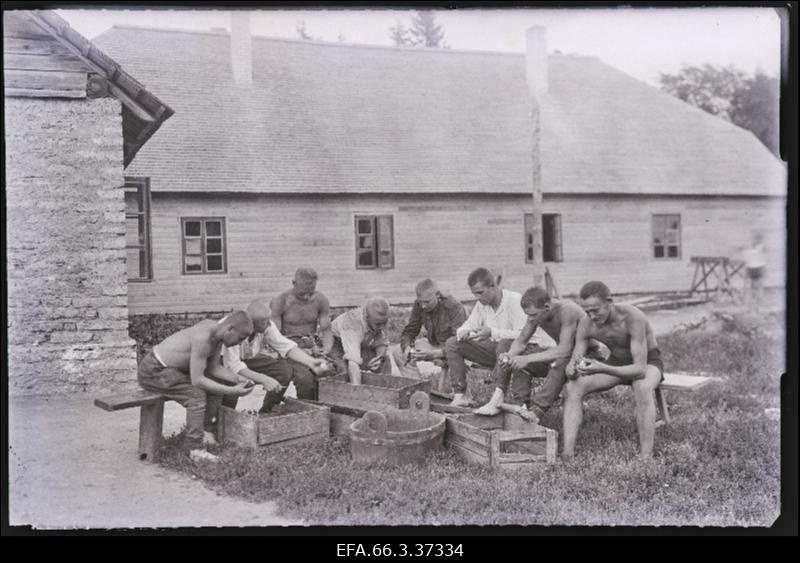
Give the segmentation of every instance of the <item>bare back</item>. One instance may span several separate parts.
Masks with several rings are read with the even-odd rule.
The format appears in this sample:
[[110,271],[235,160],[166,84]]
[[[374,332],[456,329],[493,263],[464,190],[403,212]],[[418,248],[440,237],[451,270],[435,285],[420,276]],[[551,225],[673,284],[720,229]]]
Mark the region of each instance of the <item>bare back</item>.
[[205,358],[218,358],[221,352],[222,342],[214,336],[218,325],[217,321],[207,319],[173,334],[154,347],[158,356],[166,365],[188,373],[190,368],[190,363],[193,347],[197,347]]
[[558,302],[558,309],[555,314],[542,322],[538,325],[557,343],[560,343],[563,326],[571,324],[573,329],[572,334],[573,340],[579,321],[585,314],[581,308],[573,302],[564,300]]

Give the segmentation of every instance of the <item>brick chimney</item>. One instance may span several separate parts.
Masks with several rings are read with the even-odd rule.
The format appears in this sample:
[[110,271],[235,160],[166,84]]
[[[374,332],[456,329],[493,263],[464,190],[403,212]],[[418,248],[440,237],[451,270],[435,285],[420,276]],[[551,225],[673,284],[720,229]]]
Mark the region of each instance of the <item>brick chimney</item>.
[[548,57],[546,47],[546,27],[531,27],[526,32],[526,54],[525,58],[526,72],[526,79],[530,93],[533,97],[537,98],[548,91]]
[[249,12],[236,10],[231,15],[231,33],[230,37],[231,41],[230,49],[231,55],[232,74],[236,86],[242,88],[248,88],[252,86],[252,51],[250,29],[250,16]]

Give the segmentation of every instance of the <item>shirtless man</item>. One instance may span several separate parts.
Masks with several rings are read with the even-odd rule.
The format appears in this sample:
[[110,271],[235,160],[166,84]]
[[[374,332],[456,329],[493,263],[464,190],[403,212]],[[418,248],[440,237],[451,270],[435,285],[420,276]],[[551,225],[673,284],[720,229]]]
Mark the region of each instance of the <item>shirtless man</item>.
[[[236,346],[253,332],[253,323],[244,311],[236,311],[221,321],[205,320],[170,336],[152,348],[139,364],[138,373],[139,384],[145,389],[176,401],[186,408],[186,438],[192,458],[216,461],[217,457],[204,450],[204,442],[215,443],[210,431],[214,423],[206,414],[207,395],[240,396],[248,394],[251,390],[246,378],[241,378],[222,365],[220,360],[222,346]],[[230,382],[231,386],[212,381],[208,376]]]
[[[270,304],[272,322],[283,335],[297,344],[301,350],[312,356],[324,355],[329,353],[333,345],[333,335],[331,331],[330,306],[327,297],[316,290],[317,274],[312,268],[299,268],[295,274],[292,289],[285,291],[272,300]],[[292,371],[291,380],[295,383],[298,398],[317,400],[317,386],[314,374],[308,366],[289,357],[289,364]],[[317,335],[322,343],[321,349],[317,343]]]
[[[588,315],[579,322],[574,350],[566,370],[567,382],[563,422],[564,444],[563,456],[568,459],[574,455],[574,449],[583,414],[583,397],[587,394],[606,390],[621,384],[631,385],[634,391],[636,420],[638,430],[641,458],[652,457],[656,411],[654,391],[663,379],[663,365],[652,328],[644,313],[634,306],[613,303],[608,286],[598,281],[591,281],[582,287],[580,293],[580,305]],[[609,347],[610,356],[606,362],[585,358],[590,339],[595,339]]]
[[[512,383],[511,403],[526,405],[530,400],[530,409],[539,420],[558,398],[565,381],[565,368],[573,349],[578,323],[586,315],[577,304],[567,300],[551,299],[546,289],[538,286],[527,289],[519,303],[529,319],[516,340],[502,340],[498,346],[498,363],[501,367],[495,370],[496,386],[495,392],[488,403],[474,412],[478,414],[491,415],[499,413],[510,379]],[[547,349],[530,341],[539,327],[558,344]],[[547,378],[531,400],[532,377],[542,377]]]

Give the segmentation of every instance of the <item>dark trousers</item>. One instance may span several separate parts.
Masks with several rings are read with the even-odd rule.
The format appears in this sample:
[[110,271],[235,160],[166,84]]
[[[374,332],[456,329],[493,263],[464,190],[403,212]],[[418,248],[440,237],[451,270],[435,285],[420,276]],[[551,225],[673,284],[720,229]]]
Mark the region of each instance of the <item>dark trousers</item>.
[[[535,406],[544,411],[550,408],[559,397],[566,379],[565,371],[569,358],[563,358],[555,361],[555,367],[551,367],[552,362],[531,362],[522,369],[512,369],[506,366],[498,366],[494,373],[496,386],[505,392],[511,382],[511,403],[516,404],[525,404],[529,406]],[[545,350],[536,344],[528,344],[521,355],[528,355]],[[498,355],[508,351],[514,340],[502,340],[498,346]],[[545,378],[545,380],[531,398],[532,387],[532,377]]]
[[466,365],[465,360],[469,360],[483,366],[494,369],[498,352],[498,343],[490,340],[476,341],[469,340],[459,341],[455,336],[448,339],[445,345],[445,353],[449,370],[449,375],[454,394],[467,392]]
[[[334,335],[333,344],[329,356],[333,362],[337,375],[349,375],[348,362],[344,357],[345,353],[341,339]],[[376,357],[376,349],[368,345],[362,344],[360,351],[362,360],[361,369],[364,370],[367,364]],[[377,371],[382,374],[391,374],[391,365],[385,354],[382,359],[381,368]]]
[[217,413],[212,409],[207,409],[208,404],[221,397],[209,394],[192,384],[190,375],[173,368],[163,367],[150,351],[139,364],[137,376],[140,386],[146,390],[174,400],[186,408],[186,441],[191,449],[200,449],[203,445],[203,431],[213,424],[213,416]]

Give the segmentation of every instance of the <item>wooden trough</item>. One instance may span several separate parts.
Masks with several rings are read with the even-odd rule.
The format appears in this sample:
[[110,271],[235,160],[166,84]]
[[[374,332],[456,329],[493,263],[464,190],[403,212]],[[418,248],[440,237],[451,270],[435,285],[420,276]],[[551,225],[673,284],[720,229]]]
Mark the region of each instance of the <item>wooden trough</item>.
[[360,419],[353,422],[350,428],[350,444],[352,460],[360,463],[387,462],[394,464],[420,462],[431,452],[441,448],[443,444],[446,424],[444,415],[430,412],[429,395],[419,390],[412,395],[408,409],[390,409],[386,411],[369,411]]
[[219,431],[219,439],[223,442],[231,442],[241,447],[256,447],[287,443],[299,443],[329,438],[330,411],[327,407],[311,404],[290,398],[285,398],[283,403],[275,407],[270,414],[253,414],[249,412],[236,410],[225,406],[220,407],[218,427]]
[[552,463],[556,462],[557,440],[557,432],[534,423],[525,421],[514,413],[505,412],[494,416],[485,416],[473,414],[452,414],[447,416],[446,425],[446,443],[456,451],[465,460],[497,468],[510,469],[524,468],[536,463]]
[[362,372],[362,382],[359,386],[351,384],[346,375],[323,378],[319,380],[318,402],[358,409],[380,411],[391,409],[403,409],[408,408],[411,395],[417,391],[429,392],[429,382],[410,378]]

